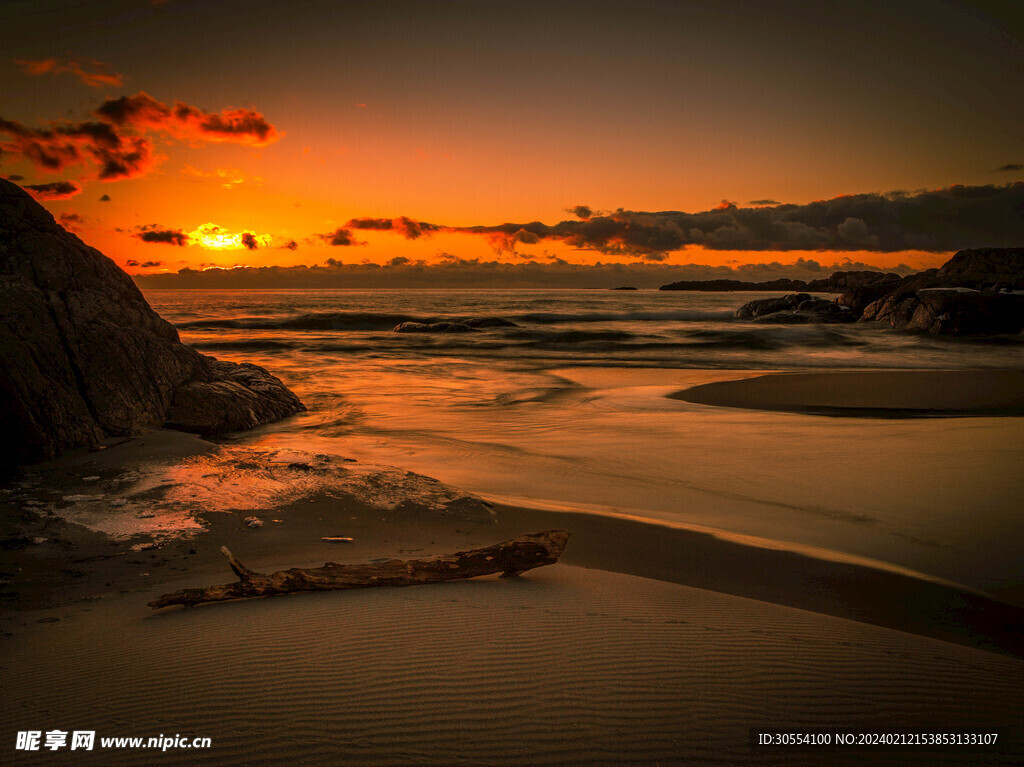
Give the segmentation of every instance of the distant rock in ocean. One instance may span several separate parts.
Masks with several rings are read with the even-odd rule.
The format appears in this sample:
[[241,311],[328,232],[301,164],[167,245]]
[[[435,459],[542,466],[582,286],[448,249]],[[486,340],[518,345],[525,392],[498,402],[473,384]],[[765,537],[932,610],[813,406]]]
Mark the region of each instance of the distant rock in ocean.
[[639,289],[634,286],[621,286],[617,287],[610,288],[610,290],[619,291],[635,291]]
[[485,317],[454,321],[424,322],[409,321],[403,322],[394,327],[394,332],[405,333],[459,333],[474,332],[481,329],[497,327],[518,327],[517,323],[498,317]]
[[[805,281],[792,279],[780,279],[758,283],[727,279],[714,279],[712,280],[680,281],[661,286],[658,290],[665,291],[698,291],[721,292],[757,291],[804,291],[811,290]],[[824,291],[824,287],[817,289]]]
[[111,436],[126,435],[138,428],[166,425],[206,436],[253,427],[304,410],[303,403],[276,378],[258,366],[219,362],[180,343],[177,330],[154,312],[131,279],[114,262],[56,224],[52,216],[17,185],[0,178],[0,402],[0,466],[51,458],[70,448],[91,444]]
[[834,302],[813,298],[806,293],[751,301],[736,312],[738,318],[764,322],[842,322],[855,320],[885,322],[896,328],[933,334],[962,336],[1016,334],[1024,330],[1024,295],[1010,291],[1024,291],[1024,248],[996,248],[960,251],[940,268],[927,270],[901,278],[896,274],[868,271],[836,272],[829,279],[809,282],[809,290],[842,293]]

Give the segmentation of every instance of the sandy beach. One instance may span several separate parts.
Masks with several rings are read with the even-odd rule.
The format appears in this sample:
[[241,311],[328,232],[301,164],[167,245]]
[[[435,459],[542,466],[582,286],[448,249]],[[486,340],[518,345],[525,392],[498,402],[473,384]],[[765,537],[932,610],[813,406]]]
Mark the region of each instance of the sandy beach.
[[[693,525],[661,524],[623,514],[544,509],[493,503],[404,472],[368,466],[342,456],[301,457],[289,452],[213,445],[183,434],[153,432],[98,452],[79,451],[30,469],[3,497],[16,511],[4,556],[3,718],[9,731],[57,728],[97,731],[98,737],[181,735],[212,738],[210,750],[97,750],[91,753],[22,754],[12,763],[153,764],[585,764],[1017,763],[1021,757],[1024,610],[992,593],[878,559]],[[295,595],[152,613],[145,603],[164,592],[234,580],[218,548],[225,544],[250,567],[262,571],[387,557],[416,558],[484,545],[555,526],[573,532],[561,562],[511,580],[493,578],[413,588]],[[751,744],[751,732],[999,732],[996,746],[782,749]],[[895,372],[854,381],[861,397],[879,396],[907,379]],[[637,373],[596,373],[591,386],[637,385]],[[790,403],[807,395],[813,377],[788,375]],[[819,374],[825,399],[836,402],[835,374]],[[709,383],[723,404],[735,385]],[[675,392],[663,374],[646,382]],[[321,542],[331,534],[352,537],[352,543]],[[1006,374],[993,377],[995,387],[1012,385]],[[261,527],[246,526],[245,516],[259,516]],[[749,408],[751,397],[730,404]]]

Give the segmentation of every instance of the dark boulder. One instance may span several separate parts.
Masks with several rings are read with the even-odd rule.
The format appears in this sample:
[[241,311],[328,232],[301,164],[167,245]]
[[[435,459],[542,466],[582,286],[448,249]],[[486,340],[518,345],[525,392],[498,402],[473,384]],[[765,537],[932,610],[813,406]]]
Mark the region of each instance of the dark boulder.
[[871,270],[852,270],[850,271],[838,271],[824,279],[814,280],[808,283],[806,290],[813,292],[844,293],[848,291],[868,286],[889,285],[890,290],[900,284],[902,278],[897,273],[888,273]]
[[900,285],[900,280],[897,276],[896,282],[880,281],[872,283],[857,285],[848,288],[836,299],[836,303],[849,309],[857,316],[861,316],[867,306],[890,293]]
[[221,361],[213,361],[211,379],[193,381],[176,389],[166,420],[167,427],[207,436],[250,429],[264,423],[279,420],[303,409],[300,400],[276,378],[260,367],[249,363],[238,364]]
[[[1,464],[8,465],[53,457],[67,449],[128,433],[137,428],[164,425],[178,392],[189,385],[224,382],[240,393],[245,390],[248,425],[267,422],[304,409],[296,397],[268,373],[258,384],[246,366],[218,362],[180,343],[176,329],[153,311],[129,276],[108,258],[56,224],[52,216],[17,185],[0,178],[0,398]],[[200,420],[177,419],[175,427],[209,434],[231,430],[239,419],[223,418],[224,428],[206,432],[205,425],[218,420],[207,412]],[[221,397],[210,397],[206,406],[219,412],[225,405]],[[196,396],[190,411],[201,411],[204,400]]]
[[950,289],[924,289],[914,292],[893,294],[871,304],[865,310],[861,320],[887,322],[892,327],[938,335],[951,335],[956,336],[1018,334],[1024,327],[1024,295]]
[[981,290],[996,288],[1024,290],[1024,248],[985,248],[959,251],[948,261],[929,279],[920,287],[963,287]]
[[738,319],[748,319],[756,322],[790,324],[815,322],[826,323],[842,323],[855,321],[858,315],[834,302],[811,296],[806,293],[797,293],[778,298],[759,299],[746,304],[735,313]]
[[998,335],[1019,333],[1024,323],[1024,296],[999,292],[1003,290],[1024,290],[1024,248],[988,248],[959,251],[939,269],[930,269],[904,278],[896,289],[865,306],[861,320],[884,322],[895,328],[925,332],[938,335]]

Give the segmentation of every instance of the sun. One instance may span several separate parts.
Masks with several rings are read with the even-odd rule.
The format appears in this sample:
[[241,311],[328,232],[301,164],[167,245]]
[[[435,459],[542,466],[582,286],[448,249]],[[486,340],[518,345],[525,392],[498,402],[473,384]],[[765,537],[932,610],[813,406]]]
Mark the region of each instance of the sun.
[[236,232],[231,232],[220,226],[211,222],[206,222],[188,234],[190,244],[194,244],[209,250],[237,250],[244,249],[255,250],[258,246],[269,247],[272,243],[272,236],[256,234],[250,231]]

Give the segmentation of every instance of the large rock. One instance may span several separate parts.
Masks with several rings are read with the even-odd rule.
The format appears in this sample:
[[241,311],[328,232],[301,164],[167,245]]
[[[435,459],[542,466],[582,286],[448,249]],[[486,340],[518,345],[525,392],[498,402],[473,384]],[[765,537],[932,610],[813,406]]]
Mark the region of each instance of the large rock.
[[[210,435],[267,422],[304,409],[298,398],[265,370],[215,361],[180,343],[176,329],[155,313],[130,278],[115,263],[56,224],[50,214],[16,185],[0,178],[0,397],[1,465],[8,465],[54,457],[62,451],[144,427],[164,425],[179,396],[179,414],[174,427]],[[230,414],[228,390],[245,398],[246,419]],[[213,393],[200,386],[218,382],[225,383]]]
[[995,335],[1020,333],[1024,326],[1024,295],[940,288],[922,290],[909,293],[895,293],[868,306],[861,318],[865,321],[888,322],[892,327],[938,335]]
[[922,287],[963,287],[981,290],[990,289],[1003,289],[1024,290],[1024,248],[986,248],[959,251],[930,277]]
[[895,273],[888,273],[872,270],[850,270],[833,272],[828,278],[810,281],[807,285],[806,291],[815,292],[841,293],[867,286],[875,286],[883,284],[888,284],[894,287],[901,282],[901,277]]
[[872,302],[863,309],[861,320],[884,322],[895,328],[925,332],[938,335],[995,335],[1019,333],[1024,325],[1024,296],[1000,292],[1006,290],[1024,290],[1024,248],[990,248],[959,251],[939,269],[930,269],[907,277],[892,291]]
[[839,323],[852,322],[858,320],[858,315],[834,302],[811,296],[805,292],[777,298],[758,299],[748,303],[735,312],[738,319],[749,319],[756,322],[785,324],[817,322],[828,323]]

